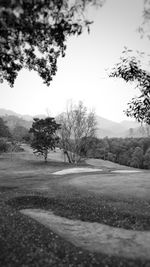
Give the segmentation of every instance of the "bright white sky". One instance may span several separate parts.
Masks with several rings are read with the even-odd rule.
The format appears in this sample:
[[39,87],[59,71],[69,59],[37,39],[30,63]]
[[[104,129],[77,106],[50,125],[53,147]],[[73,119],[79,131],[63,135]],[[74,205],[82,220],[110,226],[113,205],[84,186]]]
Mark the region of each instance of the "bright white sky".
[[24,70],[18,75],[14,88],[10,88],[7,83],[0,85],[0,107],[12,110],[21,114],[31,114],[29,115],[43,114],[47,115],[47,110],[50,116],[54,116],[65,110],[67,101],[72,100],[76,102],[82,100],[88,108],[94,108],[96,113],[101,116],[118,122],[127,118],[122,111],[126,109],[128,101],[138,93],[132,84],[126,84],[123,80],[119,79],[109,78],[106,74],[105,69],[111,67],[114,63],[118,61],[124,46],[135,49],[141,49],[144,51],[148,51],[150,44],[148,41],[140,39],[137,29],[140,24],[141,20],[143,4],[143,0],[107,0],[103,7],[98,10],[94,9],[90,14],[94,21],[89,35],[86,31],[82,36],[74,37],[68,40],[68,45],[66,57],[59,60],[58,71],[52,82],[50,87],[45,86],[37,73],[31,72]]

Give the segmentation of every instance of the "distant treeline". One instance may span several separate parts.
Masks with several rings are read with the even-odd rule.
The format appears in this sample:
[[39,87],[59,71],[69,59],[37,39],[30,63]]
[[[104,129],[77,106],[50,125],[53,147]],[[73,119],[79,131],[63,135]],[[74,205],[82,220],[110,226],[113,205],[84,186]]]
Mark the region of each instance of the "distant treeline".
[[[79,147],[78,152],[81,157],[98,158],[111,161],[119,164],[133,167],[137,168],[150,169],[150,137],[146,137],[134,138],[133,137],[127,138],[105,138],[101,139],[94,137],[87,138],[86,137],[81,139],[81,144],[79,141]],[[30,144],[31,139],[31,135],[25,125],[19,125],[18,121],[14,121],[13,125],[11,119],[9,123],[2,118],[0,118],[0,154],[6,152],[10,150],[10,143],[11,145],[11,150],[15,148],[16,150],[16,142],[27,142]],[[72,140],[72,147],[74,144],[74,140]],[[60,148],[61,146],[61,138],[60,140]]]
[[89,139],[84,139],[82,140],[83,144],[81,147],[81,155],[85,157],[98,158],[111,161],[119,164],[137,168],[150,169],[150,139],[149,137],[145,138],[141,137],[143,138],[105,138],[101,139],[95,138]]

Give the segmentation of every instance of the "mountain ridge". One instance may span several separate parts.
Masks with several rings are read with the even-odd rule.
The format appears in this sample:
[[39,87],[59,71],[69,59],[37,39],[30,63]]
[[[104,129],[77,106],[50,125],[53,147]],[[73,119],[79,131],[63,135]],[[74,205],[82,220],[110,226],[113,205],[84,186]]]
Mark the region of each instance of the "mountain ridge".
[[[138,122],[126,120],[120,122],[116,122],[105,118],[98,115],[96,115],[97,127],[97,134],[96,132],[97,137],[101,138],[108,137],[129,137],[129,129],[135,129],[139,127],[140,126]],[[20,122],[20,124],[23,124],[23,122],[21,122],[21,120],[24,120],[30,123],[28,124],[31,125],[32,119],[36,117],[40,118],[44,118],[47,116],[42,114],[38,114],[35,116],[27,115],[29,114],[22,115],[11,110],[7,109],[0,108],[0,117],[5,117],[3,118],[7,121],[8,118],[6,117],[10,116],[14,116],[20,118]],[[10,117],[9,120],[10,122]]]

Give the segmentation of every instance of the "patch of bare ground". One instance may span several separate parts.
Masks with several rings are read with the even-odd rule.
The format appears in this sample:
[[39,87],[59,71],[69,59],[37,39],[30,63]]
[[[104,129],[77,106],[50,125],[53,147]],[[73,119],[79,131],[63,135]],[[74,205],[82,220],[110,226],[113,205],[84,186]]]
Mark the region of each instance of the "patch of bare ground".
[[70,168],[61,170],[53,173],[55,175],[63,175],[67,174],[82,173],[86,173],[95,172],[99,172],[103,170],[99,168],[100,169],[96,168],[82,167],[83,168],[79,167],[74,168],[76,167],[72,168]]
[[20,212],[36,220],[52,230],[54,232],[67,240],[77,246],[93,252],[99,252],[108,255],[137,259],[138,258],[150,259],[150,255],[149,251],[150,245],[150,232],[127,230],[124,229],[111,227],[103,224],[95,223],[84,222],[79,220],[72,220],[62,217],[55,215],[50,211],[44,211],[40,209],[25,209]]

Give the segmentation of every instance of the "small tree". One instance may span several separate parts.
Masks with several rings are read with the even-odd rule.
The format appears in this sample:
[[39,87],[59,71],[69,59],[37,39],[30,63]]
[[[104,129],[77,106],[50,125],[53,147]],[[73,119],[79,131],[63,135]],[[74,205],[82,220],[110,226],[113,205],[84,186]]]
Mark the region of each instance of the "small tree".
[[34,118],[34,121],[32,125],[32,128],[30,128],[29,132],[33,134],[33,138],[31,143],[31,147],[33,148],[35,154],[40,155],[42,155],[44,158],[45,162],[47,162],[48,151],[50,150],[54,150],[57,143],[58,143],[59,139],[59,138],[56,133],[59,128],[60,130],[60,124],[57,124],[54,118],[48,117],[45,119]]

